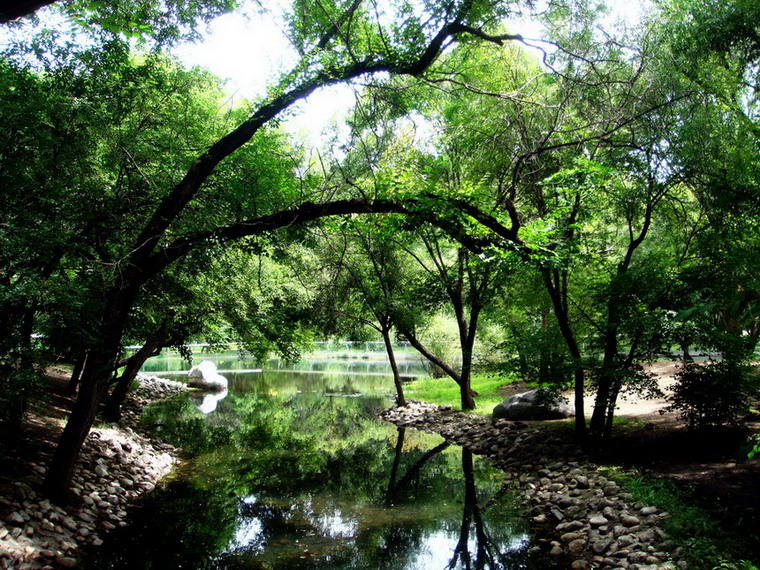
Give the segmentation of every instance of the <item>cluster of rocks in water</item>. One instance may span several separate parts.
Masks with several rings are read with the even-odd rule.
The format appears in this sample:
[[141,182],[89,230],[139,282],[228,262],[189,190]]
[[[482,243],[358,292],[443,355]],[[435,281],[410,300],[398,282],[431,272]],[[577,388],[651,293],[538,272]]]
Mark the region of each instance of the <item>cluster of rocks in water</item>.
[[407,406],[392,408],[383,412],[382,418],[397,425],[439,434],[446,439],[486,457],[497,467],[505,471],[505,479],[516,491],[530,513],[534,537],[533,556],[554,561],[553,566],[581,570],[590,568],[636,570],[687,568],[687,564],[679,558],[683,551],[668,540],[661,523],[670,515],[652,506],[637,503],[613,481],[600,474],[598,466],[584,459],[582,450],[578,445],[554,435],[548,430],[521,422],[481,417],[452,411],[450,407],[407,401]]
[[184,384],[156,378],[139,377],[139,387],[131,393],[123,408],[121,426],[117,428],[94,428],[87,437],[73,476],[71,490],[75,498],[70,505],[58,506],[44,498],[39,490],[45,471],[45,464],[27,464],[29,475],[24,481],[15,481],[0,499],[0,568],[7,570],[53,569],[75,567],[83,547],[101,546],[103,536],[118,527],[126,525],[127,510],[141,495],[152,490],[158,481],[168,473],[176,462],[177,450],[165,443],[151,439],[137,428],[138,413],[147,403],[185,391]]

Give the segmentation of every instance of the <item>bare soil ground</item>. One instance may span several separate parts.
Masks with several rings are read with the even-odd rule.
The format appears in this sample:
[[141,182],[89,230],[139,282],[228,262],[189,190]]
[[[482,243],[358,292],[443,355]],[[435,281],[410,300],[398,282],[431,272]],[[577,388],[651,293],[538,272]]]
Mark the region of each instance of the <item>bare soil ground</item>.
[[29,467],[35,463],[47,464],[57,443],[75,399],[74,395],[68,393],[67,388],[70,375],[64,371],[51,368],[47,373],[47,390],[41,400],[33,403],[31,412],[25,420],[20,433],[14,434],[10,441],[4,442],[10,447],[5,451],[9,460],[0,462],[0,489],[6,484],[15,480],[29,480]]

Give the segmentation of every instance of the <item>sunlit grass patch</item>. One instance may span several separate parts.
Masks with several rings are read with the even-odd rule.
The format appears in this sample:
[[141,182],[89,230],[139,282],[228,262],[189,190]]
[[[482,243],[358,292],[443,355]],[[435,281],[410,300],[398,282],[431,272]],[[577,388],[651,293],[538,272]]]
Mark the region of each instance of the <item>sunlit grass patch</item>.
[[[406,397],[440,405],[450,405],[455,409],[461,409],[460,387],[451,378],[445,377],[443,378],[419,378],[405,385],[404,392]],[[475,398],[476,406],[475,413],[490,415],[494,407],[505,399],[500,393],[499,388],[505,384],[509,384],[518,380],[516,376],[506,375],[474,374],[471,383],[472,389],[478,394]]]

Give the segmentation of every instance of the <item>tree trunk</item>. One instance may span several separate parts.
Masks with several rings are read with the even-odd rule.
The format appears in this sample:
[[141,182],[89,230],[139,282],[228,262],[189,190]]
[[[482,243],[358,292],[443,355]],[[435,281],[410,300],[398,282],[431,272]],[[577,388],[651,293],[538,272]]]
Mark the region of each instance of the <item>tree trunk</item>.
[[423,355],[426,359],[440,368],[458,384],[461,384],[460,375],[455,370],[423,344],[421,342],[411,330],[400,326],[399,329],[401,333],[418,352]]
[[602,367],[599,375],[595,403],[590,424],[590,431],[595,434],[604,434],[607,416],[616,378],[615,361],[618,355],[617,328],[618,321],[617,300],[611,298],[608,314],[607,329],[605,333],[605,346]]
[[604,339],[605,343],[602,369],[599,376],[597,395],[590,425],[591,432],[606,435],[610,434],[614,415],[614,402],[610,405],[614,394],[615,401],[620,387],[615,388],[616,383],[620,382],[618,366],[618,334],[620,322],[621,307],[623,303],[619,290],[618,281],[628,270],[631,264],[634,253],[647,235],[651,222],[654,203],[649,203],[646,208],[642,228],[638,236],[634,238],[633,234],[632,221],[628,222],[630,240],[624,258],[619,264],[611,285],[609,298],[607,302],[607,316]]
[[474,399],[474,395],[471,386],[469,374],[462,380],[464,381],[460,385],[460,389],[461,405],[462,409],[466,411],[473,410],[477,407]]
[[603,437],[610,438],[612,431],[616,404],[621,386],[621,379],[617,378],[613,383],[613,384],[609,399],[604,431]]
[[107,388],[107,383],[116,353],[108,351],[105,346],[93,351],[83,372],[80,389],[74,406],[52,457],[43,485],[44,490],[47,496],[57,501],[63,501],[70,485],[76,460],[93,423],[99,404]]
[[690,344],[686,341],[682,341],[680,344],[682,352],[682,362],[694,362],[692,355],[690,353]]
[[576,436],[584,437],[587,432],[584,406],[585,384],[585,372],[581,363],[581,353],[570,324],[567,308],[567,303],[563,301],[563,296],[548,269],[543,271],[545,285],[553,305],[555,317],[559,328],[571,356],[575,360],[574,381],[575,431]]
[[396,390],[396,404],[401,407],[406,406],[406,401],[404,396],[403,387],[397,363],[395,357],[392,341],[390,337],[390,328],[386,326],[382,326],[381,331],[385,346],[393,376],[394,385]]
[[116,385],[107,399],[105,413],[108,420],[114,422],[120,421],[121,415],[121,407],[129,390],[130,385],[147,359],[158,354],[166,341],[166,327],[162,325],[162,328],[138,350],[138,352],[128,359],[125,369],[121,376],[117,380]]
[[129,287],[115,287],[110,294],[101,322],[99,346],[92,347],[83,370],[77,398],[49,465],[43,484],[44,491],[51,498],[58,501],[64,500],[71,481],[75,464],[84,442],[89,432],[100,404],[106,393],[115,362],[119,354],[120,344],[128,313],[133,305],[139,286],[135,285]]
[[87,349],[79,351],[72,374],[67,387],[67,391],[72,394],[76,394],[82,373],[88,357],[89,352]]
[[[466,343],[462,348],[462,368],[460,376],[460,389],[461,405],[463,410],[472,410],[476,408],[473,391],[471,387],[471,378],[474,340],[474,334],[472,334],[466,339]],[[470,324],[471,328],[475,326],[471,320]],[[473,319],[477,322],[477,315]]]

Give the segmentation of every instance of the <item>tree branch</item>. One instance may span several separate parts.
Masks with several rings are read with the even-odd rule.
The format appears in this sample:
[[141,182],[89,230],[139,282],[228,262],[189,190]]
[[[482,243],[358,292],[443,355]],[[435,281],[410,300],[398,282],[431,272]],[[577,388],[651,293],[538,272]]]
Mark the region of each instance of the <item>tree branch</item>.
[[2,9],[0,9],[0,23],[7,23],[11,21],[31,14],[43,7],[56,2],[56,0],[4,0]]

